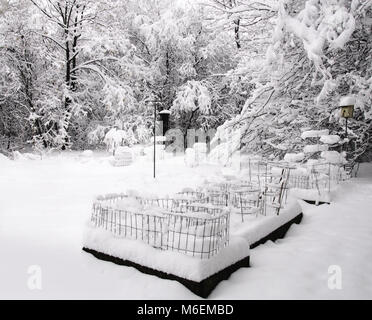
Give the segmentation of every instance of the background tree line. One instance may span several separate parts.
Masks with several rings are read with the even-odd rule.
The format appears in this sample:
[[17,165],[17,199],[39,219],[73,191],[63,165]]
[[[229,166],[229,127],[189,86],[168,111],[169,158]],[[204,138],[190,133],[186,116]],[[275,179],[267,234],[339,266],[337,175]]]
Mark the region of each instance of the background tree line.
[[371,123],[371,54],[372,50],[371,31],[372,1],[300,0],[281,1],[265,0],[130,0],[126,1],[104,0],[3,0],[0,5],[0,146],[4,153],[23,148],[50,149],[99,147],[107,131],[114,127],[125,130],[127,134],[123,144],[146,143],[151,136],[152,102],[156,100],[159,110],[171,110],[172,126],[179,126],[185,132],[191,128],[219,128],[225,130],[240,130],[243,134],[237,147],[280,157],[285,153],[302,148],[301,130],[328,128],[334,133],[342,133],[344,125],[337,113],[337,104],[340,96],[353,94],[357,98],[355,118],[351,123],[350,135],[359,143],[354,156],[359,157],[368,152],[370,145]]

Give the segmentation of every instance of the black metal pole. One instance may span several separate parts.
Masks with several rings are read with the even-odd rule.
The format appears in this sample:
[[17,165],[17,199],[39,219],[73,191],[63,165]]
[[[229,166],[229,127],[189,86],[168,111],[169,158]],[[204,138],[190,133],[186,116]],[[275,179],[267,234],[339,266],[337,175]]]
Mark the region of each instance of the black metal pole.
[[153,163],[153,176],[155,180],[156,174],[156,105],[154,102],[154,130],[153,128],[154,139],[153,144],[154,142],[154,149],[153,156],[154,154]]
[[346,139],[348,135],[348,118],[344,118],[346,119]]

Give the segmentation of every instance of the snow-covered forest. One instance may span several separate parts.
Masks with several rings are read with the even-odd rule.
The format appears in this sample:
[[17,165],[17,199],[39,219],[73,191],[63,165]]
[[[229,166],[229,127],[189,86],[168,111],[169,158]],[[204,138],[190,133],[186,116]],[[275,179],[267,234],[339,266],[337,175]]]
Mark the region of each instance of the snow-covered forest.
[[372,109],[371,60],[372,51],[371,30],[372,9],[371,1],[357,0],[348,1],[330,0],[260,0],[133,0],[126,1],[104,0],[3,0],[0,5],[0,78],[0,151],[6,154],[27,148],[33,148],[39,151],[52,148],[63,149],[102,148],[106,132],[113,128],[124,130],[122,145],[130,145],[148,142],[152,134],[153,102],[159,110],[171,110],[171,127],[180,128],[184,133],[191,128],[216,129],[222,125],[221,130],[239,130],[243,133],[238,147],[281,158],[286,153],[302,149],[303,141],[298,137],[304,129],[330,129],[332,134],[343,134],[345,119],[340,118],[338,104],[341,96],[352,95],[356,98],[354,119],[349,123],[349,137],[352,141],[355,158],[366,156],[370,142]]

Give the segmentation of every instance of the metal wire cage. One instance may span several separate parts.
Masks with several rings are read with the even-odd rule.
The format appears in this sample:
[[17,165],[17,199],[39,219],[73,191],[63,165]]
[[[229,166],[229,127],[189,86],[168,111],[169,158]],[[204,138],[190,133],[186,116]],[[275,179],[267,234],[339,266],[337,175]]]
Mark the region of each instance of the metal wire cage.
[[317,163],[319,164],[314,164],[308,167],[308,174],[290,174],[289,179],[289,188],[310,189],[330,189],[334,186],[340,183],[340,181],[344,180],[346,173],[342,165],[338,164],[326,163]]
[[263,213],[263,200],[262,193],[260,190],[250,189],[245,190],[240,190],[230,193],[231,198],[231,202],[234,207],[239,209],[239,212],[242,216],[242,221],[244,221],[243,215],[250,214],[257,215]]
[[163,249],[181,252],[194,257],[209,258],[219,252],[221,248],[227,246],[229,239],[229,220],[230,216],[228,212],[216,216],[202,217],[197,217],[189,215],[179,215],[169,214],[166,219],[168,228],[168,232],[166,234],[165,243],[163,243]]
[[288,187],[291,188],[309,189],[310,187],[310,176],[308,175],[290,175],[288,183]]
[[190,200],[196,200],[201,199],[205,197],[205,195],[203,192],[191,190],[183,190],[185,191],[178,192],[176,195],[176,197],[177,199],[182,198]]
[[[157,210],[152,207],[143,207],[145,210],[137,211],[133,211],[122,209],[116,209],[114,205],[116,201],[122,199],[125,195],[109,195],[94,202],[92,212],[91,220],[94,227],[103,229],[110,232],[115,236],[144,242],[158,249],[176,251],[191,256],[203,259],[207,259],[216,254],[224,247],[228,245],[229,237],[230,212],[219,208],[204,207],[197,205],[188,207],[184,205],[185,211],[180,213],[176,212],[170,212],[164,208],[174,208],[173,199],[166,199],[170,201],[156,201],[151,203],[158,203],[165,206],[163,207],[159,206]],[[136,199],[142,204],[150,204],[148,199]]]

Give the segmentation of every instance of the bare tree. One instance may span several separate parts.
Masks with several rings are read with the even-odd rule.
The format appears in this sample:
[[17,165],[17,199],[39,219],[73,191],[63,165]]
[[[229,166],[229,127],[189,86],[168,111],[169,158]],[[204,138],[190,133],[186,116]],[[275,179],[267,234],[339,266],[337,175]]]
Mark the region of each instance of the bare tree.
[[43,37],[45,41],[54,44],[56,49],[61,53],[64,64],[65,81],[64,108],[64,119],[63,123],[64,128],[55,128],[57,131],[61,129],[66,132],[65,137],[66,145],[61,146],[64,150],[69,142],[67,132],[72,114],[71,103],[72,101],[71,94],[76,91],[79,84],[79,80],[78,75],[80,70],[89,70],[99,74],[100,76],[104,77],[99,67],[96,67],[102,59],[92,59],[90,60],[78,59],[82,55],[83,49],[80,43],[84,28],[90,23],[94,23],[97,18],[98,12],[94,10],[88,10],[95,6],[88,0],[48,0],[44,1],[30,0],[47,19],[47,21],[59,30],[53,36],[48,33],[38,33]]

